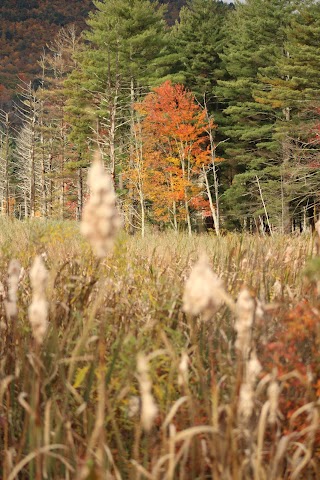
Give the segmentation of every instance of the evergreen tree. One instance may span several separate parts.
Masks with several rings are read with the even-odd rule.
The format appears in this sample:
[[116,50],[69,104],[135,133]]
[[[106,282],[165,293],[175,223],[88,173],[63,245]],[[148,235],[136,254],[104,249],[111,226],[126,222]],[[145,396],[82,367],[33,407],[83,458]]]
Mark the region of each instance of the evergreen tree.
[[288,134],[297,139],[306,139],[310,137],[310,131],[315,120],[319,121],[316,107],[319,103],[320,79],[319,75],[320,63],[320,6],[317,1],[301,2],[300,9],[295,12],[286,30],[286,40],[284,44],[284,54],[278,58],[274,66],[260,71],[260,84],[254,95],[257,102],[281,110],[282,117],[278,116],[277,132]]
[[314,1],[301,2],[300,8],[296,10],[286,30],[287,37],[284,46],[284,53],[277,61],[274,67],[261,71],[260,78],[261,83],[260,87],[255,93],[256,102],[279,110],[273,136],[279,147],[279,152],[281,177],[287,202],[293,216],[297,217],[306,216],[305,210],[316,201],[315,196],[315,180],[319,180],[318,169],[316,160],[319,156],[319,144],[316,140],[314,132],[315,125],[319,125],[320,119],[319,103],[320,81],[319,75],[320,63],[320,5]]
[[133,152],[130,134],[133,130],[134,114],[133,104],[149,86],[154,84],[166,73],[163,65],[166,41],[166,26],[164,18],[165,7],[149,0],[104,0],[95,2],[96,10],[91,13],[87,22],[89,29],[84,34],[85,43],[82,52],[76,57],[78,64],[67,83],[70,95],[68,104],[69,118],[73,127],[72,138],[82,144],[95,142],[106,155],[109,169],[118,188],[121,184],[119,160],[124,158],[127,152]]
[[[172,41],[174,45],[178,60],[175,68],[186,87],[193,91],[198,98],[202,102],[205,95],[213,102],[213,88],[217,85],[217,80],[223,78],[223,71],[219,54],[221,53],[224,39],[224,31],[223,27],[228,13],[230,9],[228,5],[218,0],[189,0],[186,6],[181,9],[179,22],[175,25],[172,35]],[[214,105],[216,110],[218,105]]]
[[[260,75],[268,69],[272,69],[278,59],[283,57],[284,45],[286,38],[286,28],[298,3],[290,0],[249,0],[244,4],[237,2],[235,11],[230,15],[227,24],[227,41],[221,56],[229,78],[225,80],[218,81],[217,94],[221,101],[225,101],[224,120],[221,129],[228,140],[225,144],[225,156],[227,160],[224,167],[226,181],[232,182],[235,175],[245,174],[247,183],[249,175],[259,201],[260,192],[257,186],[256,178],[258,173],[264,170],[264,179],[269,170],[271,182],[274,174],[273,168],[278,162],[278,144],[273,135],[277,116],[281,113],[281,108],[277,106],[259,102],[256,97],[256,93],[261,84]],[[249,211],[251,207],[246,200],[251,196],[238,196],[240,190],[234,185],[226,195],[236,203],[244,202],[243,210]],[[241,178],[235,184],[241,183]]]

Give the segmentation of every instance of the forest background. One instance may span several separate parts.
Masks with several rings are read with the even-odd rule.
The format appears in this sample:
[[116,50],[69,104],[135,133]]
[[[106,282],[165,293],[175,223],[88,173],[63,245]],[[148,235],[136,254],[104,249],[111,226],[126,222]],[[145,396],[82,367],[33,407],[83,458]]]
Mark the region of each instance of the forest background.
[[144,233],[148,228],[196,231],[210,227],[218,234],[228,229],[273,232],[305,231],[315,223],[319,202],[319,79],[320,7],[317,1],[271,0],[251,0],[229,4],[213,0],[188,0],[177,15],[182,2],[170,2],[169,7],[147,0],[113,0],[54,3],[16,0],[2,3],[0,32],[2,51],[1,77],[0,196],[1,214],[19,217],[80,218],[87,193],[84,180],[94,150],[100,150],[106,166],[112,175],[127,229]]

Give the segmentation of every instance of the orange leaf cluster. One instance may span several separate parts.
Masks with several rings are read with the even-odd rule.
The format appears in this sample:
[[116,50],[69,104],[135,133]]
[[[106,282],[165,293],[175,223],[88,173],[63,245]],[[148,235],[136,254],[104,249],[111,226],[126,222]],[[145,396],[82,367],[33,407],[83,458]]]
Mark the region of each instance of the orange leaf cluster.
[[209,123],[206,117],[206,113],[195,101],[194,95],[179,84],[175,85],[167,81],[146,96],[142,102],[136,104],[135,109],[142,117],[141,126],[143,149],[143,162],[139,166],[144,182],[144,189],[146,196],[152,203],[153,213],[156,219],[163,219],[163,212],[167,212],[165,216],[168,220],[170,216],[170,210],[174,210],[178,215],[183,216],[184,209],[192,206],[196,209],[197,202],[192,199],[200,195],[199,175],[203,166],[211,162],[210,144],[208,131],[216,126]]

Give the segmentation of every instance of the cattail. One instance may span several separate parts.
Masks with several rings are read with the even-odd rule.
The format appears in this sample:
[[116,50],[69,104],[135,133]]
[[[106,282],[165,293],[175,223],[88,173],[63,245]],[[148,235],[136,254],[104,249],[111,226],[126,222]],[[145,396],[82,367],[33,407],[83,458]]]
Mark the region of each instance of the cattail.
[[143,427],[145,431],[149,432],[153,425],[155,419],[158,413],[158,409],[151,392],[152,392],[152,383],[149,376],[149,367],[148,362],[146,358],[143,354],[139,354],[137,359],[137,363],[138,379],[140,388],[141,400],[141,422]]
[[314,226],[315,228],[315,230],[319,238],[320,238],[320,219],[318,219]]
[[254,385],[258,377],[262,370],[262,368],[261,364],[258,359],[256,354],[254,350],[250,355],[250,359],[247,361],[246,368],[246,374],[247,382],[248,382]]
[[320,253],[320,220],[319,218],[315,224],[315,230],[317,234],[315,238],[314,246],[313,251],[313,255],[319,255]]
[[48,273],[45,267],[41,256],[37,256],[35,259],[30,272],[30,276],[32,291],[32,301],[29,310],[29,318],[31,325],[34,338],[38,345],[42,345],[48,326],[48,303],[46,299],[45,291],[48,277]]
[[5,299],[5,290],[4,286],[0,280],[0,296],[1,300]]
[[8,270],[8,299],[5,305],[7,318],[9,320],[17,315],[17,296],[21,266],[18,260],[13,259],[10,262]]
[[131,396],[128,403],[128,417],[131,418],[135,417],[139,413],[140,409],[140,399],[138,396],[134,395],[135,396]]
[[187,385],[188,383],[188,370],[189,358],[186,352],[183,352],[181,358],[178,369],[178,385],[180,386]]
[[276,278],[275,284],[274,282],[272,289],[273,291],[273,297],[277,298],[281,296],[282,294],[282,285],[278,278],[277,280]]
[[247,424],[250,419],[252,415],[254,407],[254,391],[253,387],[251,383],[246,382],[241,385],[240,390],[239,400],[238,407],[238,414],[240,418],[241,422]]
[[[1,304],[4,300],[6,296],[5,288],[4,287],[1,281],[0,282],[0,302]],[[0,321],[0,330],[5,330],[6,328],[6,324],[4,320],[2,318]]]
[[235,344],[236,348],[241,351],[244,356],[248,354],[251,344],[251,336],[252,328],[254,320],[256,307],[254,298],[252,297],[247,289],[243,289],[239,294],[236,306],[236,316],[235,329],[237,333],[237,338]]
[[278,383],[274,380],[270,383],[270,384],[267,392],[270,406],[269,407],[269,416],[268,420],[270,424],[274,424],[276,422],[278,415],[278,408],[279,402],[280,388]]
[[185,285],[183,300],[183,309],[185,312],[195,316],[201,314],[206,321],[214,315],[224,302],[228,300],[228,296],[224,289],[222,280],[210,268],[208,259],[206,255],[202,255],[194,267]]
[[286,248],[285,252],[284,261],[285,264],[290,264],[292,261],[292,254],[293,256],[294,248],[290,245]]
[[121,225],[121,220],[116,205],[116,197],[111,176],[105,172],[101,159],[100,154],[96,153],[96,156],[90,169],[88,175],[88,184],[90,191],[90,197],[83,210],[81,225],[81,232],[88,240],[92,246],[97,257],[102,258],[112,249],[115,237]]
[[238,414],[242,423],[247,424],[251,417],[253,412],[254,407],[255,391],[255,386],[258,376],[262,369],[261,365],[258,359],[255,351],[252,351],[249,358],[246,363],[245,380],[243,384],[241,385],[240,390],[238,409]]
[[265,257],[265,261],[267,262],[274,257],[274,255],[272,251],[270,250],[272,249],[269,249]]

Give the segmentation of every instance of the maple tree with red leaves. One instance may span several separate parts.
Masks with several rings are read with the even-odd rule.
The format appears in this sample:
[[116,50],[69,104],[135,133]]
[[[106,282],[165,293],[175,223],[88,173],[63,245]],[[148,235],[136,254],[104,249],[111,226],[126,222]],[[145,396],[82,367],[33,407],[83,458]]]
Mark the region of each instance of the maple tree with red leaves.
[[[187,223],[189,233],[191,234],[191,209],[206,208],[208,203],[204,201],[200,178],[203,167],[211,163],[210,144],[208,131],[216,126],[209,124],[206,113],[195,101],[194,95],[179,84],[174,85],[170,81],[166,81],[146,96],[143,101],[136,104],[136,110],[142,117],[140,127],[143,148],[142,159],[139,163],[139,173],[143,181],[144,194],[152,203],[153,216],[157,220],[171,221],[176,229],[181,220]],[[137,168],[133,168],[132,176]]]

